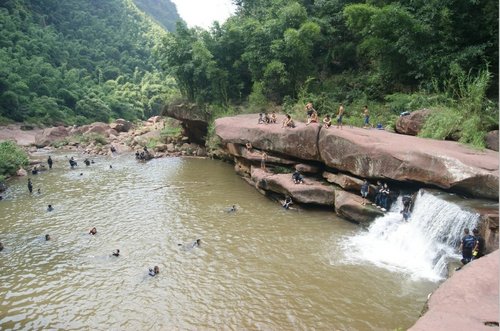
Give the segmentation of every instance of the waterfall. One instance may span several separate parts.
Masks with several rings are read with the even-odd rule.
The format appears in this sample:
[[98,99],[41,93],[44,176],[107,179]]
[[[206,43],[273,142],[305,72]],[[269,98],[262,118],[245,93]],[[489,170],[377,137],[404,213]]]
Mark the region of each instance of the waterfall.
[[408,273],[414,278],[423,278],[435,281],[447,276],[447,265],[450,260],[461,258],[457,249],[463,234],[463,229],[467,227],[472,231],[479,221],[479,215],[462,209],[455,204],[446,201],[424,190],[420,190],[417,195],[411,216],[408,221],[404,221],[401,213],[403,200],[399,197],[389,212],[374,221],[369,228],[365,231],[347,240],[347,258],[352,261],[361,259],[392,270]]

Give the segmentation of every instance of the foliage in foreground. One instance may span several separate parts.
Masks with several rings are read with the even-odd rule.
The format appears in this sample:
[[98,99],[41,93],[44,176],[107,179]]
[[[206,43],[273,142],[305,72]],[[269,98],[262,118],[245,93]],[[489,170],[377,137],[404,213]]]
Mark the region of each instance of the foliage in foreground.
[[28,165],[28,157],[25,151],[18,147],[14,142],[10,141],[4,141],[0,143],[0,181],[4,177],[14,175],[20,167]]

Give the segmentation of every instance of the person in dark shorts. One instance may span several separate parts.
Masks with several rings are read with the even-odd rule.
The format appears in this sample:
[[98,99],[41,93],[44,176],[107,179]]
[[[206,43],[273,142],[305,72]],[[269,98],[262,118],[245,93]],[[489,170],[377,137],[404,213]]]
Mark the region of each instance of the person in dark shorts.
[[462,253],[462,257],[463,257],[461,261],[463,265],[465,265],[471,261],[472,257],[472,252],[476,244],[476,239],[469,233],[469,229],[465,227],[464,232],[464,236],[462,237],[461,244],[459,249]]
[[365,205],[366,205],[367,199],[367,197],[369,193],[369,184],[367,180],[365,179],[361,187],[361,188],[360,192],[363,199],[362,203],[360,204]]
[[474,227],[473,231],[473,235],[476,241],[475,245],[472,252],[472,260],[478,259],[479,258],[485,255],[485,240],[479,233],[478,229]]

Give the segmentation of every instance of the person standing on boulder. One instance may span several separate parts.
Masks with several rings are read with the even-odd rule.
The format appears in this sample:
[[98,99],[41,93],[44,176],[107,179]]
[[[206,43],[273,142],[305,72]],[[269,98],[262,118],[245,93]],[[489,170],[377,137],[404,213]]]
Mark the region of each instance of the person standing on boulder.
[[263,152],[261,156],[261,169],[265,171],[266,171],[266,163],[265,165],[267,158],[268,157],[266,152]]
[[368,107],[366,104],[363,109],[364,120],[364,124],[363,128],[370,128],[369,119],[370,117]]
[[50,155],[49,156],[47,160],[47,164],[48,162],[49,169],[52,169],[53,161]]
[[342,125],[343,115],[344,115],[345,109],[342,103],[341,102],[338,110],[337,119],[337,128],[338,128],[342,129]]
[[366,205],[367,198],[369,191],[369,184],[367,180],[365,179],[361,187],[361,188],[360,192],[363,199],[362,203],[360,204],[365,205]]

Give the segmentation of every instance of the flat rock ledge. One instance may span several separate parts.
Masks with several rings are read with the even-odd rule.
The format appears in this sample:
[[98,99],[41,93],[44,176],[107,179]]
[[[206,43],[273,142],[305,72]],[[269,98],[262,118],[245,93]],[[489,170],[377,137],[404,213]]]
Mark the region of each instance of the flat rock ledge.
[[469,264],[456,272],[433,293],[427,303],[428,311],[408,330],[415,331],[442,330],[466,330],[485,331],[498,330],[499,314],[499,263],[500,255],[498,249],[492,253]]
[[[325,129],[316,124],[307,125],[296,121],[296,128],[281,128],[281,124],[257,124],[258,114],[251,114],[222,118],[215,120],[215,131],[223,145],[232,144],[244,145],[249,142],[257,149],[299,161],[318,162],[328,167],[344,173],[371,180],[382,179],[432,186],[475,197],[498,200],[499,182],[499,153],[491,150],[478,151],[455,142],[434,140],[392,133],[381,130],[345,127],[341,130],[334,127]],[[282,121],[283,115],[279,115],[278,123]]]

